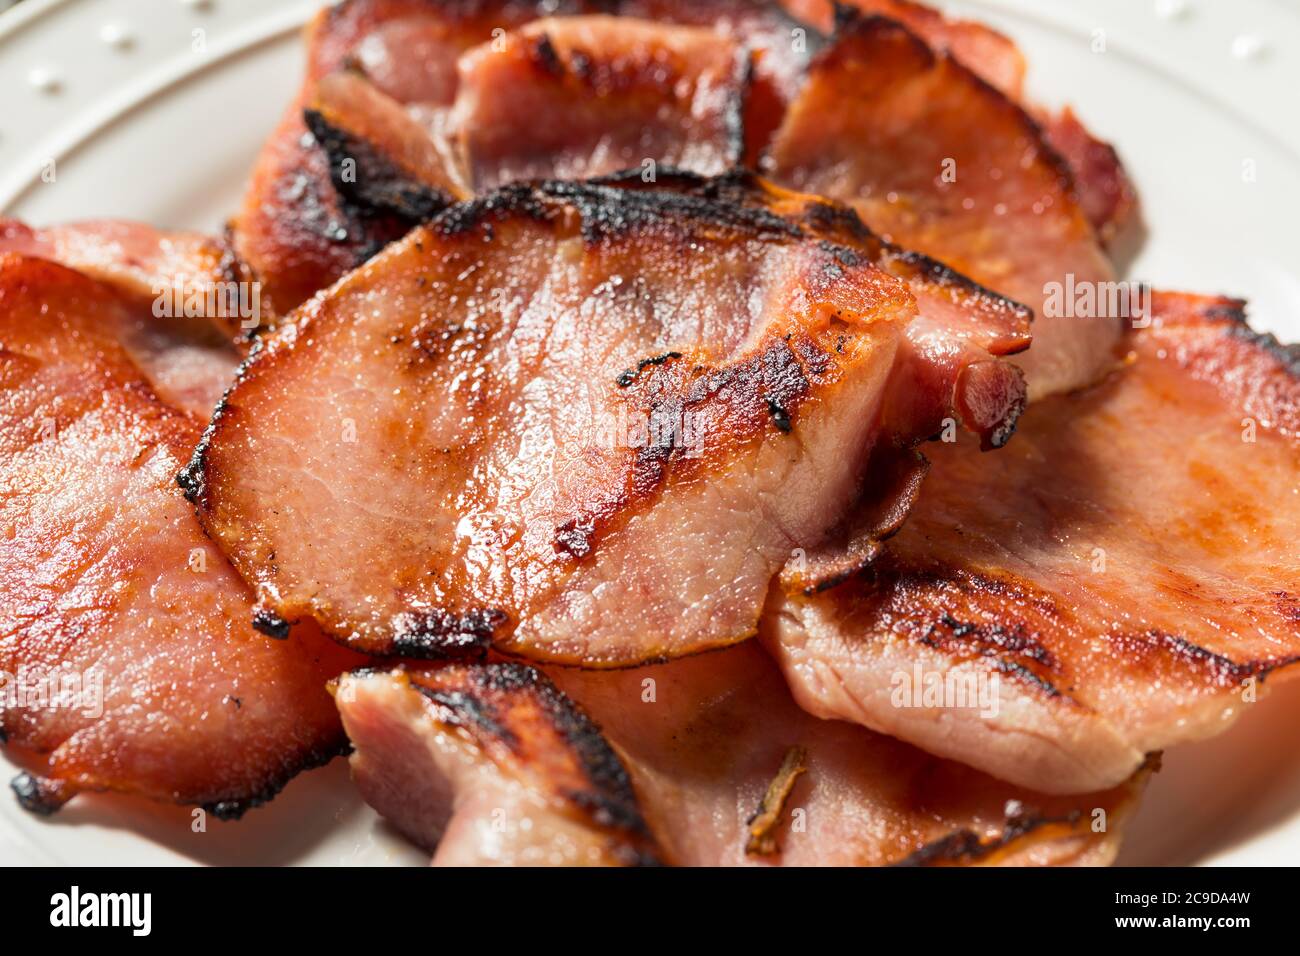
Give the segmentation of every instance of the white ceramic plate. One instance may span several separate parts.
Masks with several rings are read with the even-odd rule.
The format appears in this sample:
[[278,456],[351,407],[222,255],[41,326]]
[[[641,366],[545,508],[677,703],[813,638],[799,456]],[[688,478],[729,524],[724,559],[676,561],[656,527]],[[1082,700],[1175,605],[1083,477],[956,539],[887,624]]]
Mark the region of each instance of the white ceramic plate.
[[[976,0],[948,5],[957,13],[984,18],[1018,39],[1030,62],[1030,91],[1042,103],[1072,103],[1092,129],[1116,143],[1140,190],[1148,236],[1129,274],[1162,287],[1248,296],[1256,327],[1300,340],[1300,5],[1286,0]],[[38,224],[106,215],[139,219],[165,226],[217,229],[235,207],[253,157],[297,85],[302,55],[296,32],[318,4],[303,0],[28,0],[0,16],[0,209]],[[191,833],[189,813],[112,797],[80,797],[49,821],[31,818],[0,792],[0,862],[97,864],[198,863],[282,864],[414,863],[422,857],[396,837],[355,797],[342,761],[298,777],[277,800],[234,824],[210,821],[207,833]],[[1254,704],[1232,730],[1213,741],[1172,749],[1132,825],[1121,863],[1300,863],[1300,685],[1297,681]],[[54,160],[54,183],[40,176]]]

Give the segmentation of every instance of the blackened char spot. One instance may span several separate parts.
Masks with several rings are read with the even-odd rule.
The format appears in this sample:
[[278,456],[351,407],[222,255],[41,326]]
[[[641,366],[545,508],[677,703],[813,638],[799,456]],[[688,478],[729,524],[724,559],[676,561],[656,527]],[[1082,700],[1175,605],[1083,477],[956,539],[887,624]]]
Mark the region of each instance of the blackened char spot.
[[267,636],[279,640],[283,640],[289,638],[290,626],[288,622],[276,613],[266,608],[256,608],[252,618],[252,625],[254,629]]
[[20,806],[25,810],[38,816],[50,816],[60,809],[73,794],[71,790],[66,788],[58,783],[24,772],[16,775],[10,785]]
[[509,620],[506,613],[498,609],[477,609],[461,614],[442,609],[435,609],[423,612],[403,614],[396,623],[397,631],[392,641],[393,653],[402,656],[434,660],[451,658],[482,657],[491,646],[495,629]]
[[[308,109],[303,117],[328,160],[331,180],[337,193],[350,203],[363,220],[377,215],[379,219],[390,216],[411,225],[432,219],[452,201],[449,195],[414,179],[372,145],[343,129],[332,125],[322,113]],[[367,233],[376,232],[375,239],[392,238],[390,229],[370,229],[367,222]]]
[[542,70],[556,77],[562,77],[565,72],[564,65],[555,48],[549,34],[543,33],[535,39],[532,50],[532,59]]
[[669,360],[683,357],[681,352],[669,351],[661,354],[643,359],[638,362],[635,368],[626,370],[617,377],[616,384],[621,388],[625,388],[631,385],[645,368],[660,365]]
[[774,399],[769,397],[766,401],[767,407],[775,426],[783,433],[789,433],[792,428],[792,424],[788,411]]
[[955,832],[926,845],[893,865],[901,867],[914,867],[938,865],[949,863],[968,863],[980,861],[1040,828],[1052,825],[1074,825],[1080,817],[1080,811],[1073,811],[1060,817],[1046,817],[1028,812],[1015,814],[1007,818],[1001,832],[992,838],[984,839],[969,829]]

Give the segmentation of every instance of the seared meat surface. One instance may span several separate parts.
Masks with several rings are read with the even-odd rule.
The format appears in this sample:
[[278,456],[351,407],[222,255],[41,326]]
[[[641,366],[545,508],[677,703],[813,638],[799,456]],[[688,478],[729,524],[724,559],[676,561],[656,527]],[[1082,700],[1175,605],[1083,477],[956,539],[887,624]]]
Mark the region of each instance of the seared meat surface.
[[166,399],[146,372],[161,366],[173,394],[191,394],[175,378],[185,366],[159,351],[142,367],[129,350],[142,321],[133,305],[108,287],[52,262],[0,253],[0,528],[0,670],[10,678],[0,716],[7,753],[31,772],[14,785],[28,808],[47,813],[81,790],[115,790],[166,801],[207,805],[226,817],[268,798],[296,772],[334,756],[345,740],[322,682],[357,659],[307,626],[285,642],[272,642],[252,629],[249,591],[204,533],[173,481],[202,432],[202,419]]
[[[964,444],[933,446],[933,465],[909,519],[866,575],[820,595],[786,595],[765,621],[765,636],[801,703],[814,714],[857,721],[1017,783],[1053,792],[1076,792],[1114,785],[1132,773],[1149,752],[1219,732],[1261,693],[1266,676],[1300,659],[1300,563],[1295,550],[1300,521],[1300,355],[1250,331],[1233,299],[1157,293],[1152,327],[1129,336],[1127,364],[1085,393],[1042,400],[1026,410],[1014,441],[992,457]],[[956,676],[997,686],[1001,705],[992,717],[972,706],[899,707],[896,690],[916,669],[951,680]]]
[[[910,425],[889,393],[901,338],[918,305],[906,286],[848,247],[838,246],[769,211],[684,192],[558,184],[510,188],[456,208],[414,232],[298,313],[252,357],[220,410],[183,482],[207,526],[257,592],[262,608],[288,622],[311,616],[338,638],[368,652],[428,656],[480,652],[489,644],[538,659],[622,666],[728,644],[753,635],[770,580],[794,550],[819,546],[857,498],[871,456],[928,436],[935,401],[917,400],[921,412]],[[937,375],[941,401],[951,401],[955,384]]]
[[549,669],[553,682],[521,664],[443,665],[350,675],[340,681],[336,699],[357,752],[351,757],[355,776],[372,806],[434,853],[434,865],[477,863],[612,864],[664,862],[680,865],[955,865],[1100,863],[1113,858],[1124,823],[1147,774],[1111,790],[1064,799],[1020,789],[861,728],[811,717],[795,706],[771,662],[753,643],[653,667],[610,672]]

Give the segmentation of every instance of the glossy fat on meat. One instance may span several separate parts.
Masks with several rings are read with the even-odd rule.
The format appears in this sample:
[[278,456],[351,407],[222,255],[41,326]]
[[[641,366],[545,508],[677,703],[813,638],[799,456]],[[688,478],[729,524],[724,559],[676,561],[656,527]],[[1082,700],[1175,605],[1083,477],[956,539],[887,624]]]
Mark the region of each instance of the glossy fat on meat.
[[750,55],[737,43],[703,27],[684,27],[610,16],[540,19],[468,52],[461,58],[459,92],[451,119],[476,192],[514,181],[544,178],[587,178],[633,167],[653,180],[659,166],[672,166],[707,175],[723,173],[741,160],[743,149],[743,112],[751,71]]
[[[907,522],[867,574],[819,595],[785,594],[765,619],[765,637],[801,704],[817,716],[856,721],[1014,782],[1052,792],[1082,791],[1113,785],[1135,770],[1148,752],[1220,732],[1263,692],[1264,679],[1300,659],[1300,355],[1250,331],[1235,300],[1157,292],[1151,328],[1131,333],[1126,366],[1086,392],[1031,404],[1008,448],[990,457],[962,443],[930,446],[933,466]],[[990,718],[954,700],[926,708],[896,708],[893,692],[918,668],[928,675],[994,682],[1000,695],[999,712]]]
[[1124,316],[1060,314],[1045,307],[1052,285],[1101,288],[1115,278],[1095,232],[1075,195],[1070,174],[1030,116],[945,53],[937,53],[898,23],[880,18],[851,18],[811,66],[808,81],[790,110],[772,148],[772,175],[781,184],[851,203],[870,227],[897,244],[931,255],[977,281],[1035,310],[1034,345],[1016,360],[1026,372],[1031,399],[1089,384],[1113,365]]
[[901,335],[917,306],[905,286],[868,262],[764,210],[674,192],[556,183],[541,187],[515,187],[458,207],[396,244],[296,315],[250,359],[183,480],[207,527],[257,593],[264,608],[286,622],[312,616],[335,636],[365,651],[430,657],[480,651],[490,643],[530,657],[603,665],[637,663],[752,637],[769,581],[795,548],[817,545],[857,497]]
[[201,434],[201,420],[164,402],[118,339],[136,327],[135,312],[108,287],[48,261],[0,254],[0,529],[0,670],[8,677],[0,717],[8,754],[30,772],[14,785],[28,808],[47,813],[79,791],[114,790],[165,801],[208,805],[222,816],[233,816],[273,795],[294,773],[334,756],[343,738],[323,682],[357,660],[308,626],[282,643],[253,631],[248,591],[204,533],[173,480]]
[[616,864],[657,862],[699,866],[1098,864],[1113,860],[1125,820],[1146,778],[1146,771],[1114,790],[1072,798],[1051,797],[1017,788],[859,727],[813,718],[795,706],[770,660],[751,643],[658,666],[604,673],[553,667],[548,679],[522,664],[436,665],[350,675],[340,680],[336,698],[353,744],[352,773],[368,802],[400,830],[434,853],[433,864]]

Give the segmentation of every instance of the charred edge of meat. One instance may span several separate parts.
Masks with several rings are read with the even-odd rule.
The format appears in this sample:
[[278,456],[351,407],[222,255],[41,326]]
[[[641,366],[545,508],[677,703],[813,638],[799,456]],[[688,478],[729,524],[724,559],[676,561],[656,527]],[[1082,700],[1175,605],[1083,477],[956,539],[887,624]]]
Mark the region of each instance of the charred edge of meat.
[[10,787],[22,809],[37,816],[51,816],[63,807],[75,793],[59,782],[22,771],[11,780]]
[[[361,265],[387,242],[402,235],[389,221],[380,222],[373,215],[370,222],[365,222],[361,211],[334,190],[326,178],[318,178],[314,171],[299,169],[291,176],[282,176],[277,184],[273,205],[274,216],[278,225],[290,225],[293,233],[318,238],[324,245],[344,247],[350,251],[353,267]],[[319,147],[310,131],[304,129],[299,142],[300,150],[315,155]],[[319,151],[320,158],[325,159],[324,151]]]
[[[864,247],[874,263],[881,266],[897,263],[944,288],[999,303],[1011,311],[1028,327],[1034,319],[1033,309],[977,282],[940,261],[887,241],[872,231],[852,207],[820,196],[798,208],[799,223],[815,234],[832,237],[843,236]],[[739,167],[714,176],[705,176],[679,167],[663,166],[657,171],[655,184],[642,184],[640,170],[624,170],[588,180],[591,184],[666,189],[698,194],[708,199],[748,206],[759,205],[766,208],[769,193],[759,173]],[[1030,345],[1028,340],[1005,354],[1017,354]]]
[[784,809],[790,798],[799,777],[807,771],[807,752],[802,746],[792,746],[787,750],[781,765],[766,791],[757,809],[746,821],[749,833],[745,848],[746,855],[772,856],[779,852],[778,829]]
[[1277,360],[1287,374],[1296,379],[1300,379],[1300,343],[1284,343],[1278,340],[1275,335],[1256,331],[1247,324],[1243,312],[1235,315],[1236,323],[1227,327],[1227,334],[1265,352]]
[[394,622],[397,630],[391,642],[391,654],[425,660],[482,658],[491,646],[496,630],[508,621],[508,615],[500,609],[476,609],[460,614],[439,608],[420,612],[406,612]]
[[[220,258],[217,265],[217,272],[222,280],[232,283],[247,283],[254,286],[260,285],[257,275],[249,263],[242,258],[237,251],[233,224],[229,222],[225,226],[219,240]],[[262,314],[258,316],[258,324],[246,329],[240,323],[235,330],[239,338],[247,342],[254,340],[263,329],[275,321],[275,304],[264,297],[262,304]]]
[[[300,773],[326,764],[336,757],[347,753],[351,746],[345,739],[334,745],[308,750],[299,759],[282,761],[279,771],[269,776],[268,781],[254,792],[244,796],[230,796],[215,800],[191,800],[175,799],[175,803],[185,805],[196,804],[221,820],[236,820],[249,810],[266,804],[276,797],[292,779]],[[51,816],[80,792],[62,781],[24,772],[15,776],[10,785],[20,805],[24,810],[40,816]]]
[[1052,144],[1041,124],[1021,106],[946,51],[935,49],[903,23],[882,15],[865,13],[857,8],[836,3],[835,27],[829,46],[817,57],[818,61],[836,57],[840,48],[840,41],[855,37],[869,38],[873,33],[885,36],[893,34],[905,39],[929,69],[945,61],[1010,111],[1028,139],[1033,142],[1040,158],[1049,165],[1064,191],[1073,197],[1082,217],[1094,234],[1098,231],[1083,212],[1076,177],[1068,162]]
[[726,160],[728,164],[733,166],[742,162],[744,158],[747,132],[745,122],[745,115],[755,77],[754,54],[748,49],[742,47],[736,54],[735,75],[735,91],[728,99],[724,115],[724,119],[727,136],[727,149]]
[[504,726],[492,703],[492,695],[528,694],[541,708],[549,724],[571,748],[586,779],[592,786],[588,789],[567,789],[560,795],[591,816],[599,825],[617,829],[642,837],[649,837],[649,831],[640,811],[628,772],[597,726],[571,699],[535,668],[519,662],[508,661],[492,663],[470,670],[467,690],[445,689],[421,684],[418,673],[412,675],[414,684],[423,695],[446,708],[457,718],[464,718],[517,753],[522,745],[516,735]]
[[1005,819],[1002,831],[994,837],[986,839],[968,829],[957,831],[922,847],[893,865],[900,867],[919,867],[958,863],[975,863],[986,859],[1001,850],[1045,827],[1064,826],[1073,829],[1082,817],[1082,811],[1075,810],[1061,816],[1044,816],[1031,811],[1014,813]]
[[[1027,393],[1022,391],[1008,409],[1000,421],[981,440],[981,451],[997,450],[1005,446],[1015,434],[1019,421],[1027,406]],[[1023,372],[1021,376],[1023,382]]]
[[227,821],[238,820],[248,811],[269,803],[300,773],[326,765],[336,757],[348,755],[352,745],[345,739],[332,746],[310,750],[294,763],[286,763],[268,783],[254,793],[247,796],[226,798],[200,803],[202,808],[220,820]]
[[249,368],[264,346],[265,339],[258,336],[242,361],[216,406],[210,419],[192,453],[189,461],[175,476],[176,483],[181,489],[186,500],[200,511],[206,510],[207,504],[206,498],[207,488],[205,476],[207,454],[219,423],[228,410],[230,397],[234,389],[243,379]]
[[786,242],[808,238],[803,228],[766,209],[744,205],[685,192],[662,189],[651,183],[644,189],[622,189],[596,181],[546,181],[508,185],[486,195],[451,206],[433,221],[433,227],[444,236],[456,236],[485,223],[517,212],[543,222],[558,215],[557,203],[570,206],[580,214],[583,239],[591,244],[634,231],[693,224],[731,230],[761,241]]
[[[332,123],[319,111],[307,108],[304,112],[304,121],[327,158],[332,183],[337,193],[365,216],[374,212],[391,215],[411,226],[430,220],[449,205],[452,199],[444,192],[416,181],[367,141]],[[348,176],[347,162],[352,161],[354,175]]]
[[1272,673],[1300,662],[1300,653],[1271,659],[1256,659],[1238,662],[1201,646],[1181,636],[1154,629],[1150,629],[1137,635],[1120,635],[1117,639],[1123,641],[1136,641],[1149,648],[1162,647],[1167,648],[1186,662],[1208,668],[1219,686],[1230,686],[1252,678],[1258,678],[1261,682]]
[[264,608],[256,608],[251,619],[251,624],[254,629],[267,636],[277,640],[286,640],[290,632],[290,625],[288,621],[270,609]]

